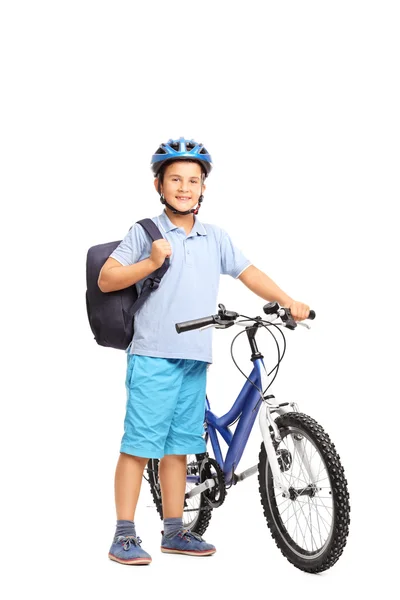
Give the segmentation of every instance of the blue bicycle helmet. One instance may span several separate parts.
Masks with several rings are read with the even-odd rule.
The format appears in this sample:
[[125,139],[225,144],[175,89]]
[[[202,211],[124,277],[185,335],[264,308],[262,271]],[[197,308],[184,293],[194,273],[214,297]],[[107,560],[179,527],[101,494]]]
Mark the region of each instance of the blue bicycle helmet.
[[175,140],[170,139],[167,143],[162,143],[155,153],[153,154],[151,162],[151,167],[155,177],[157,177],[160,169],[168,163],[184,159],[196,161],[200,163],[205,174],[206,178],[212,169],[212,160],[210,155],[201,143],[198,143],[193,140],[187,140],[181,136],[179,139]]

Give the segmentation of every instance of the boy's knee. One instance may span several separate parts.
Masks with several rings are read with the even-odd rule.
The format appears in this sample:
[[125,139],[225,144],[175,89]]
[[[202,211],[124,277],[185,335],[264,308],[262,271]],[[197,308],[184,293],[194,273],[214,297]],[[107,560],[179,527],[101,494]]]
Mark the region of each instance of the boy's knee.
[[188,455],[167,454],[169,455],[165,455],[159,460],[162,462],[175,462],[179,461],[182,462],[186,462],[187,456]]
[[137,456],[122,452],[120,453],[121,457],[122,457],[129,460],[133,460],[138,463],[142,465],[146,465],[149,459],[147,458]]

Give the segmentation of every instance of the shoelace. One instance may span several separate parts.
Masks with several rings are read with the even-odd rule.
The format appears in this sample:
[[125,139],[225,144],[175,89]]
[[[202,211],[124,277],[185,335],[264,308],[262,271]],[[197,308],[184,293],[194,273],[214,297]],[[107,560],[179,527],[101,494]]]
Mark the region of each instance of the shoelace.
[[200,541],[204,541],[202,537],[198,534],[189,530],[185,529],[183,529],[180,533],[181,536],[189,541],[190,541],[190,538],[193,537],[197,540]]
[[129,550],[131,546],[132,545],[139,546],[139,548],[142,541],[139,537],[131,536],[119,536],[117,541],[123,543],[123,549],[125,550]]

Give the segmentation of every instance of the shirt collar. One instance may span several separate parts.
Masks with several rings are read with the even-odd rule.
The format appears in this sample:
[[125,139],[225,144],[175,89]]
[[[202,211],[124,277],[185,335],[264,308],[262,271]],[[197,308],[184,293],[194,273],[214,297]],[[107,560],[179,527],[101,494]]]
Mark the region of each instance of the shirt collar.
[[[165,211],[163,211],[158,217],[160,223],[163,230],[167,233],[173,230],[178,228],[178,226],[173,224],[170,220]],[[205,228],[196,215],[194,215],[194,223],[193,227],[188,236],[189,237],[199,235],[207,235]]]

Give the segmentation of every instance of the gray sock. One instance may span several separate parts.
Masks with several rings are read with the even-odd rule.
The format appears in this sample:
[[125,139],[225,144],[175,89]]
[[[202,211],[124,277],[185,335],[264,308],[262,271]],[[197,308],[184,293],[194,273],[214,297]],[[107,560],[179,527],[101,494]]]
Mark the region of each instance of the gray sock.
[[132,535],[136,537],[136,534],[135,525],[134,521],[126,520],[117,520],[117,525],[116,530],[115,537]]
[[173,537],[179,530],[183,528],[183,523],[182,518],[166,518],[168,519],[164,519],[164,536],[169,537]]

